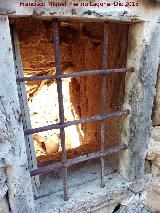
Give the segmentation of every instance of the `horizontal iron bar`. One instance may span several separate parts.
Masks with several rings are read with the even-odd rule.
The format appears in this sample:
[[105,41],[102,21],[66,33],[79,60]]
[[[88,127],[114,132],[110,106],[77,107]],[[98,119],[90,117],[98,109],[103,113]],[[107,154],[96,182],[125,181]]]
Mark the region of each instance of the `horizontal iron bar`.
[[34,76],[28,77],[18,78],[15,80],[19,83],[20,82],[29,81],[33,81],[37,80],[37,81],[41,80],[52,79],[71,78],[80,77],[90,75],[108,74],[113,73],[119,73],[134,72],[135,69],[132,67],[130,68],[117,69],[101,70],[95,70],[83,71],[74,73],[66,74],[62,74],[56,75],[58,74],[53,75],[39,76]]
[[119,152],[123,150],[127,149],[127,145],[126,144],[122,144],[122,145],[115,147],[106,149],[102,152],[100,151],[88,154],[75,158],[67,160],[66,163],[64,163],[60,162],[51,164],[46,166],[40,167],[39,168],[35,170],[31,170],[30,173],[31,176],[34,176],[42,174],[53,171],[57,171],[62,168],[70,167],[76,164],[93,159],[95,159],[101,157],[105,157],[105,156],[110,154]]
[[55,129],[62,129],[68,127],[68,126],[77,125],[89,122],[99,121],[109,119],[116,116],[127,115],[131,114],[130,113],[130,110],[128,109],[125,110],[117,112],[109,113],[111,114],[101,115],[97,115],[86,118],[84,118],[77,120],[64,122],[63,124],[57,123],[58,124],[53,124],[37,128],[29,129],[25,129],[24,131],[24,135],[30,135],[36,133],[50,130]]

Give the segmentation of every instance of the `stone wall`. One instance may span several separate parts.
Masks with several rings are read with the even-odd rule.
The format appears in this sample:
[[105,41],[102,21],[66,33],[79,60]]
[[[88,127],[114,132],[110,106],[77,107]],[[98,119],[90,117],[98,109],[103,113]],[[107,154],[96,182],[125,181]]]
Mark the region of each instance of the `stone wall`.
[[160,124],[160,68],[157,75],[156,93],[154,101],[154,103],[152,115],[152,125],[155,126],[159,126]]
[[[25,143],[23,133],[23,128],[20,116],[21,115],[18,97],[17,90],[15,71],[14,63],[13,58],[13,51],[12,47],[10,30],[8,16],[0,16],[0,44],[3,50],[3,54],[1,54],[0,59],[0,83],[1,87],[0,92],[0,153],[0,211],[2,208],[2,212],[8,213],[8,209],[7,205],[6,198],[9,199],[10,207],[11,212],[16,213],[24,212],[28,213],[30,212],[34,212],[34,203],[30,175],[28,169],[28,165],[26,151]],[[7,196],[5,197],[4,195],[7,191]]]
[[145,171],[146,175],[149,175],[150,183],[148,189],[147,188],[146,193],[145,200],[146,198],[145,204],[149,206],[151,208],[156,211],[160,211],[160,177],[160,125],[160,102],[159,98],[160,86],[160,73],[158,70],[157,77],[156,92],[154,102],[152,116],[152,126],[150,132],[150,138],[148,144],[148,149],[145,164]]
[[[129,149],[124,154],[121,158],[121,173],[128,179],[137,180],[143,177],[144,171],[143,166],[145,153],[147,149],[147,143],[149,136],[149,129],[151,121],[151,112],[155,87],[156,76],[158,64],[157,59],[159,48],[159,27],[157,23],[160,19],[159,13],[160,9],[159,5],[150,0],[144,1],[138,1],[141,7],[131,8],[124,7],[120,8],[78,8],[74,11],[75,7],[67,8],[59,8],[54,11],[53,8],[29,8],[26,7],[22,8],[17,5],[18,0],[1,0],[1,14],[4,14],[0,18],[0,41],[4,54],[0,54],[0,83],[1,87],[0,94],[0,114],[2,118],[0,121],[1,128],[0,139],[1,153],[0,157],[1,161],[1,167],[6,167],[5,172],[2,168],[1,173],[4,177],[2,183],[4,187],[8,186],[8,194],[10,206],[13,213],[30,212],[34,212],[34,205],[29,174],[27,167],[25,145],[22,128],[22,124],[18,119],[20,115],[18,99],[16,89],[15,70],[13,60],[13,55],[10,36],[9,24],[7,15],[12,16],[31,16],[43,18],[64,17],[82,19],[121,21],[135,22],[146,21],[145,23],[131,24],[129,32],[129,49],[127,57],[127,66],[134,65],[136,69],[136,73],[127,76],[126,81],[126,95],[124,108],[131,108],[131,115],[125,120],[122,137],[123,141],[129,145]],[[149,155],[148,161],[152,161],[157,175],[157,163],[154,148],[153,154]],[[139,186],[138,190],[134,190],[138,197],[132,196],[139,199],[141,196],[146,194],[142,186],[142,192]],[[131,207],[126,207],[126,212],[131,211],[136,212],[134,203]],[[6,202],[6,197],[3,197],[0,202],[1,208]],[[148,179],[142,181],[144,184],[148,183]],[[90,12],[86,14],[87,10],[91,10],[92,14]],[[143,212],[140,206],[138,211]],[[158,197],[152,199],[154,202]],[[160,155],[156,151],[156,156]],[[96,13],[92,13],[95,9]],[[159,199],[155,204],[159,203]]]

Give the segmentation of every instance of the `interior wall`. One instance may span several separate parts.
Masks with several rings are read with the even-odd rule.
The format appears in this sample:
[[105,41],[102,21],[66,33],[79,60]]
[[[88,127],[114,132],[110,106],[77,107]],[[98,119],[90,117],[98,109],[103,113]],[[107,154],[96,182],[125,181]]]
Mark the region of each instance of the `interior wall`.
[[[75,71],[95,69],[102,69],[102,60],[103,38],[103,24],[96,24],[88,23],[82,30],[78,37],[72,41],[70,41],[71,45],[72,57],[72,62],[74,66]],[[72,79],[71,84],[71,97],[77,113],[81,117],[88,117],[97,114],[101,114],[101,90],[102,76],[86,76],[88,77],[76,78],[78,80]],[[127,40],[127,35],[128,25],[109,24],[109,35],[108,68],[120,68],[125,67],[126,58]],[[124,80],[125,74],[112,74],[108,75],[107,84],[107,94],[106,99],[107,109],[107,113],[115,111],[121,110],[122,105],[123,101],[124,89]],[[99,145],[100,143],[100,122],[92,122],[92,123],[83,124],[82,128],[84,133],[84,143],[93,143]],[[119,118],[112,121],[108,121],[106,126],[107,146],[112,146],[119,142],[120,126],[120,120]]]
[[[102,69],[102,58],[103,36],[103,23],[71,23],[66,24],[62,23],[60,29],[60,39],[62,62],[62,69],[64,73],[75,72],[83,70],[98,69]],[[53,41],[53,32],[50,21],[40,21],[28,19],[18,19],[13,21],[16,26],[18,31],[24,72],[25,76],[55,74],[55,67]],[[101,114],[101,84],[102,76],[88,76],[86,77],[76,78],[68,81],[70,98],[73,108],[73,118],[80,118],[87,117],[98,114]],[[109,36],[108,59],[108,68],[123,68],[126,64],[127,43],[128,35],[128,25],[124,24],[109,23]],[[107,80],[107,95],[106,99],[107,109],[107,113],[115,111],[121,110],[123,102],[125,78],[125,74],[109,74]],[[81,144],[88,144],[85,148],[83,147],[80,153],[90,152],[98,150],[100,147],[100,122],[94,122],[85,124],[77,128],[79,135],[84,134],[80,138],[81,140]],[[121,123],[121,118],[114,118],[114,119],[106,122],[106,147],[114,146],[120,143]],[[41,82],[27,82],[28,98],[32,99],[44,85],[48,85],[55,84],[55,82],[45,81]],[[43,163],[45,160],[45,156],[39,156],[39,161]],[[51,156],[47,159],[52,161],[55,157]],[[49,105],[52,100],[48,100],[48,105]],[[69,135],[73,134],[69,131]]]

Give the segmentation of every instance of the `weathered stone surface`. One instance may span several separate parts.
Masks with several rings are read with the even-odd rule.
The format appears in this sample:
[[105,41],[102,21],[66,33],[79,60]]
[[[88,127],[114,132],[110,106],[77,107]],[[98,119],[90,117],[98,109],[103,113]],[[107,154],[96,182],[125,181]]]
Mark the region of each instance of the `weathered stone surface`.
[[20,119],[20,110],[18,96],[17,91],[15,71],[11,41],[10,31],[8,17],[4,16],[0,16],[0,45],[3,50],[3,54],[0,55],[0,68],[1,66],[0,75],[0,87],[1,85],[0,94],[0,129],[1,127],[0,136],[0,161],[2,161],[4,165],[6,174],[7,176],[8,194],[11,210],[14,213],[19,213],[24,212],[28,213],[30,212],[34,212],[34,206],[32,190],[31,181],[29,173],[27,167],[27,159],[24,139],[23,134],[23,129],[22,124]]
[[152,211],[146,208],[137,206],[135,205],[130,205],[126,206],[121,206],[119,210],[115,212],[118,213],[151,213]]
[[159,69],[157,77],[156,89],[156,93],[154,101],[153,111],[152,118],[152,125],[155,126],[160,125],[160,69]]
[[147,154],[146,159],[150,161],[151,163],[151,171],[154,176],[160,176],[160,127],[157,126],[157,127],[152,128],[150,135],[150,139],[149,141]]
[[8,201],[6,197],[4,195],[4,197],[0,199],[0,213],[10,213]]
[[0,200],[4,195],[5,197],[5,193],[6,194],[8,190],[7,181],[7,177],[5,171],[5,169],[4,168],[0,168]]
[[146,189],[150,186],[150,176],[148,177],[149,176],[145,176],[145,179],[142,179],[138,181],[136,181],[132,183],[131,184],[129,188],[129,189],[132,193],[136,194],[140,193]]
[[145,183],[148,183],[148,187],[146,188],[144,188],[144,190],[141,194],[141,204],[149,208],[153,211],[160,211],[160,129],[157,125],[157,127],[152,128],[150,132],[150,137],[148,145],[148,149],[146,159],[149,163],[150,165],[150,169],[148,177],[149,178],[147,182],[146,180]]
[[[154,177],[154,175],[152,174],[145,175],[145,178],[138,183],[139,182],[132,183],[129,187],[129,189],[132,193],[123,200],[122,199],[121,204],[122,206],[118,212],[125,211],[123,212],[132,211],[132,207],[136,208],[133,211],[137,212],[142,211],[142,212],[146,210],[150,212],[158,211],[159,213],[160,209],[160,202],[159,183],[159,177]],[[131,210],[129,211],[130,207],[131,209]]]
[[115,205],[109,205],[100,207],[96,210],[91,212],[94,213],[113,213],[115,208],[118,204],[118,203],[113,204]]
[[[1,14],[7,13],[7,11],[13,16],[19,15],[22,16],[26,15],[30,16],[34,16],[36,17],[38,16],[50,19],[55,17],[56,18],[62,18],[62,17],[70,19],[70,18],[83,20],[87,19],[96,20],[100,19],[101,20],[106,20],[125,21],[134,22],[142,20],[147,19],[147,16],[144,16],[144,14],[136,14],[136,6],[131,9],[131,8],[124,5],[119,7],[113,5],[114,1],[115,0],[109,0],[111,1],[106,0],[103,2],[112,4],[109,7],[105,5],[100,7],[99,3],[103,3],[99,0],[96,0],[98,1],[93,0],[91,5],[90,7],[90,3],[85,2],[84,1],[85,5],[83,5],[83,2],[74,0],[71,2],[67,0],[65,5],[63,6],[54,6],[49,5],[47,0],[42,1],[46,5],[39,6],[35,5],[30,7],[29,6],[23,6],[23,1],[21,5],[18,0],[14,0],[13,2],[8,1],[10,0],[6,0],[1,2],[2,9]],[[96,4],[95,6],[93,5],[94,1]],[[122,3],[126,1],[122,0]],[[135,4],[137,3],[135,0]],[[81,5],[82,2],[82,7]],[[87,11],[92,11],[90,12]]]
[[155,158],[160,157],[160,141],[156,141],[152,139],[150,139],[149,144],[148,150],[147,153],[147,159],[149,160],[153,160],[151,161],[156,160],[158,160]]
[[143,201],[142,199],[141,204],[151,209],[153,211],[151,212],[158,211],[159,213],[160,209],[160,194],[156,191],[152,189],[150,189],[148,190],[143,192],[141,196],[143,196]]
[[148,143],[150,129],[151,123],[151,116],[155,92],[156,78],[157,80],[158,63],[160,48],[156,48],[159,46],[160,34],[160,29],[157,23],[158,16],[151,16],[150,19],[153,20],[149,23],[141,24],[135,24],[130,28],[129,37],[128,55],[127,66],[132,66],[136,68],[135,73],[127,75],[126,80],[126,91],[125,95],[124,108],[129,108],[131,111],[131,115],[127,117],[124,123],[122,134],[122,142],[127,144],[129,149],[123,153],[121,160],[121,170],[123,174],[131,180],[139,179],[143,177],[144,173],[144,162],[146,155]]
[[[75,170],[79,171],[74,181],[74,177],[71,172],[68,182],[70,186],[70,197],[69,201],[65,202],[62,199],[62,191],[61,180],[56,179],[54,183],[53,181],[52,184],[57,186],[53,189],[57,191],[49,196],[40,198],[41,199],[36,200],[36,204],[37,212],[42,213],[46,212],[49,213],[55,212],[54,213],[62,212],[61,213],[65,212],[69,213],[76,213],[78,212],[83,213],[87,213],[91,212],[96,213],[104,213],[106,212],[111,213],[114,209],[121,201],[123,199],[130,193],[128,189],[130,183],[126,183],[124,178],[123,178],[117,173],[106,176],[106,187],[102,189],[99,188],[99,176],[96,180],[94,175],[90,173],[91,169],[87,166],[86,168],[81,168],[79,167]],[[48,182],[47,185],[51,186],[48,178],[45,180]],[[93,167],[96,172],[96,165],[92,165],[92,169]],[[87,180],[89,175],[89,182]],[[100,167],[98,165],[97,169]],[[48,188],[51,189],[51,187]]]
[[157,127],[151,127],[150,134],[150,139],[153,139],[155,141],[160,141],[160,126],[155,126]]

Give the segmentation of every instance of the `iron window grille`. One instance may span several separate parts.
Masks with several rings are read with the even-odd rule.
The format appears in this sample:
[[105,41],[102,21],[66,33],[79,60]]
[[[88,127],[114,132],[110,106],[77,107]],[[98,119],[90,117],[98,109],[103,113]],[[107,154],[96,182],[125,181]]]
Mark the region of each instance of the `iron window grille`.
[[[56,74],[52,75],[44,76],[20,77],[16,79],[17,83],[28,81],[36,81],[50,79],[56,79],[58,97],[59,109],[59,118],[60,122],[58,123],[45,126],[37,128],[24,129],[24,136],[30,135],[41,132],[56,129],[60,129],[60,136],[62,151],[62,158],[61,162],[52,163],[52,164],[40,167],[36,169],[31,170],[30,173],[31,176],[35,176],[53,171],[56,171],[62,168],[63,172],[63,180],[64,200],[67,201],[69,197],[68,194],[67,177],[67,173],[68,167],[70,167],[81,162],[87,161],[91,159],[100,158],[101,166],[100,176],[101,178],[100,187],[105,187],[104,172],[104,157],[109,154],[116,153],[121,151],[127,149],[127,144],[122,144],[118,146],[111,148],[105,149],[105,120],[110,119],[117,116],[129,115],[131,110],[127,109],[120,111],[106,114],[106,98],[107,74],[114,73],[121,73],[134,72],[134,67],[119,69],[107,69],[108,61],[107,62],[108,54],[108,24],[104,23],[103,53],[103,59],[102,70],[90,70],[67,74],[63,74],[61,67],[61,59],[59,39],[59,24],[57,19],[52,20],[52,25],[54,32],[54,46],[55,56]],[[70,121],[65,121],[64,116],[64,109],[62,87],[62,78],[73,78],[77,77],[88,76],[89,75],[103,75],[102,82],[102,90],[101,111],[101,115],[97,115],[76,120]],[[67,153],[65,143],[65,128],[69,126],[82,124],[85,123],[92,122],[94,121],[101,121],[101,147],[100,151],[84,155],[70,159],[67,159]]]

